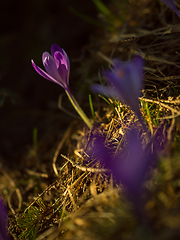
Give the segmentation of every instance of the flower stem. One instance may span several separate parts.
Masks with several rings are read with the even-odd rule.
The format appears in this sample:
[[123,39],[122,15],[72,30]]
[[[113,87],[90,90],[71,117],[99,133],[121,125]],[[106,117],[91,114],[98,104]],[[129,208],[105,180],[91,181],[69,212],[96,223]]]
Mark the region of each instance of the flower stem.
[[91,130],[92,126],[92,125],[89,119],[84,112],[75,99],[71,93],[69,89],[64,91],[66,92],[66,93],[70,101],[77,112],[86,124]]

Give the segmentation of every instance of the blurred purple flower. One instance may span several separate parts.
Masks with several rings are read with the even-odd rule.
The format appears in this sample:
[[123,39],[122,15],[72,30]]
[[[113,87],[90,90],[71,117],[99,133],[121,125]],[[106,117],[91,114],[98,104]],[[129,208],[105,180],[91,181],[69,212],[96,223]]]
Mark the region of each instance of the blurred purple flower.
[[108,95],[110,97],[114,97],[120,100],[129,105],[139,118],[141,118],[141,115],[139,107],[139,101],[138,99],[142,85],[143,79],[143,67],[144,63],[142,57],[138,56],[137,55],[134,59],[126,63],[124,63],[118,60],[114,60],[113,63],[113,71],[109,70],[105,71],[104,75],[109,81],[112,86],[110,87],[103,86],[94,84],[92,87],[92,90],[99,93],[104,95]]
[[120,182],[127,187],[128,192],[130,196],[133,196],[136,201],[139,197],[141,192],[141,186],[144,180],[145,180],[146,174],[149,168],[152,164],[156,158],[156,151],[153,153],[151,153],[151,143],[144,151],[142,148],[141,142],[134,128],[129,132],[129,137],[126,150],[127,150],[127,154],[122,156],[122,153],[118,153],[113,157],[110,153],[108,149],[104,146],[104,142],[102,138],[98,137],[95,142],[93,151],[95,152],[95,157],[103,161],[105,168],[110,169],[116,178]]
[[9,238],[8,239],[7,224],[8,220],[7,219],[7,212],[2,199],[0,197],[0,239],[4,240],[8,240]]
[[180,14],[176,7],[174,0],[161,0],[165,5],[175,12],[178,16],[179,18],[180,16]]
[[36,65],[32,59],[31,61],[34,68],[42,77],[46,78],[46,79],[58,84],[64,88],[66,90],[70,89],[69,88],[69,80],[70,64],[69,59],[65,51],[55,44],[53,44],[51,48],[51,54],[47,53],[49,52],[44,52],[42,56],[42,61],[45,68],[46,72]]

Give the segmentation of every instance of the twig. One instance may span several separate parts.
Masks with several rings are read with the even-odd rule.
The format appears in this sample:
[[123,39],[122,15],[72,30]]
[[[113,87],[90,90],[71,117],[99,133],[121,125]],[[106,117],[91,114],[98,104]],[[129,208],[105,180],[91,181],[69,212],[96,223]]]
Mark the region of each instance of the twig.
[[[158,62],[170,65],[177,66],[175,67],[180,68],[180,66],[177,64],[180,64],[179,62],[177,62],[179,63],[170,61],[163,59],[165,58],[161,58],[151,55],[146,55],[146,54],[141,52],[141,57],[147,60],[151,61]],[[136,50],[131,49],[131,53],[134,54],[138,54],[138,51]]]
[[56,165],[57,158],[61,149],[63,145],[66,140],[67,139],[68,139],[71,132],[71,130],[75,123],[73,122],[68,128],[64,134],[63,137],[58,145],[58,146],[56,150],[54,155],[53,160],[52,166],[55,173],[57,177],[58,175],[58,171]]
[[[159,81],[166,81],[179,80],[180,79],[180,75],[174,76],[163,77],[151,76],[147,75],[145,76],[146,78],[147,79]],[[179,101],[180,103],[180,100]]]
[[48,178],[48,174],[36,172],[29,169],[26,169],[26,172],[30,175],[44,178]]
[[75,202],[72,194],[70,189],[71,187],[72,186],[67,186],[67,190],[72,203],[73,203],[74,209],[77,210],[77,206]]
[[[55,232],[56,228],[56,226],[55,228],[54,226],[50,228],[37,237],[36,240],[43,240],[44,239],[53,233],[57,233],[54,235],[57,237],[59,233]],[[50,238],[53,239],[55,238]]]
[[110,170],[108,169],[97,168],[85,167],[81,166],[77,164],[72,160],[62,154],[60,155],[72,164],[72,166],[73,166],[83,171],[86,171],[96,173],[94,172],[98,173],[105,172],[110,172]]

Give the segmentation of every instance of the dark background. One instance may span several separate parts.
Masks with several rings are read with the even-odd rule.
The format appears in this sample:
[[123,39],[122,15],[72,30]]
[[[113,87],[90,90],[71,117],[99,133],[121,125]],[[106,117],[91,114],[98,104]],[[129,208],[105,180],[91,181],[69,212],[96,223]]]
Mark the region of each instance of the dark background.
[[[0,95],[1,99],[0,116],[0,153],[1,159],[6,162],[12,162],[17,161],[24,151],[27,151],[27,147],[32,145],[32,133],[34,128],[38,128],[38,138],[41,139],[43,135],[47,135],[48,140],[52,131],[64,131],[72,119],[57,108],[58,95],[64,91],[61,87],[44,79],[36,73],[31,64],[31,59],[42,68],[41,56],[44,51],[50,52],[51,45],[54,43],[65,49],[70,59],[71,64],[70,85],[72,91],[76,96],[76,83],[78,76],[74,73],[80,63],[73,63],[72,59],[80,57],[83,46],[88,43],[90,35],[95,30],[93,26],[70,12],[68,8],[72,7],[80,12],[97,20],[97,12],[92,2],[81,0],[76,1],[72,0],[36,0],[26,1],[22,0],[16,1],[11,0],[7,1],[1,1],[0,6]],[[52,143],[55,140],[51,139]]]

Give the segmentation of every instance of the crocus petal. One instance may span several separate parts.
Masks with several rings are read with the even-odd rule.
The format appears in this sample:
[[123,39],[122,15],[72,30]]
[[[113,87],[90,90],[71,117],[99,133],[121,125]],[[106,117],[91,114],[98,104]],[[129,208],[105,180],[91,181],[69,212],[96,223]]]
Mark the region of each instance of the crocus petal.
[[[113,90],[114,91],[109,93],[111,93],[110,97],[111,96],[115,93],[114,97],[118,99],[119,101],[123,101],[125,103],[129,105],[139,118],[139,99],[138,101],[139,89],[137,93],[134,88],[134,83],[131,82],[134,81],[130,78],[134,77],[132,78],[136,77],[128,72],[132,70],[133,69],[129,69],[129,71],[124,71],[123,74],[122,78],[121,78],[115,73],[108,71],[107,71],[105,75],[108,80],[109,78],[109,83],[111,80],[112,85],[114,86]],[[107,91],[106,92],[107,94]]]
[[125,82],[126,75],[125,71],[120,69],[119,70],[119,71],[117,70],[114,72],[107,70],[109,71],[104,72],[104,76],[109,80],[109,83],[111,83],[113,89],[114,87],[119,93],[120,94],[119,99],[122,97],[121,101],[122,100],[125,101],[127,103],[126,99],[126,96],[130,95],[129,94],[129,85],[128,83],[129,79],[126,81]]
[[7,212],[2,199],[0,197],[0,239],[4,240],[8,240],[9,238],[8,239],[7,228]]
[[116,88],[112,88],[104,86],[102,86],[98,84],[93,84],[91,88],[92,90],[93,91],[97,93],[99,93],[103,95],[105,95],[111,98],[121,98],[122,100],[123,96],[120,96],[120,95]]
[[66,71],[69,71],[66,59],[62,53],[58,51],[59,52],[55,52],[54,57],[54,58],[56,62],[57,68],[61,67],[60,66],[60,65],[64,65],[66,69]]
[[104,75],[109,82],[109,83],[113,86],[108,88],[110,89],[94,86],[96,87],[92,87],[93,90],[98,91],[102,94],[106,94],[112,97],[118,98],[118,100],[120,100],[129,105],[139,118],[141,118],[141,116],[139,108],[139,102],[138,98],[139,96],[142,83],[143,69],[143,60],[140,56],[136,56],[134,59],[128,62],[124,63],[118,60],[114,60],[113,63],[113,70],[108,70],[104,72]]
[[127,77],[129,73],[129,78],[131,86],[132,86],[132,90],[134,90],[134,93],[138,98],[142,84],[143,78],[143,68],[144,63],[142,57],[138,56],[137,56],[128,64],[127,65],[126,69]]
[[44,62],[43,63],[46,70],[51,77],[52,75],[52,78],[56,79],[56,80],[60,86],[61,86],[65,89],[67,89],[67,81],[63,79],[58,70],[57,67],[55,59],[47,52],[43,53],[42,59],[44,59]]
[[69,71],[66,60],[62,54],[61,52],[55,52],[54,57],[56,64],[57,69],[59,74],[61,77],[61,78],[63,81],[64,87],[65,85],[68,86],[69,82]]
[[47,52],[44,52],[42,56],[42,58],[43,64],[45,68],[49,75],[50,75],[55,79],[58,81],[60,78],[57,68],[55,59]]
[[104,144],[105,138],[98,136],[96,138],[92,152],[95,158],[100,160],[104,163],[104,167],[111,170],[114,175],[118,181],[120,181],[123,185],[127,187],[127,192],[137,200],[140,196],[142,183],[145,180],[146,174],[149,168],[156,159],[156,152],[152,154],[151,152],[151,144],[144,150],[142,149],[141,142],[135,129],[131,129],[127,143],[127,154],[125,155],[119,152],[113,157],[110,151]]
[[70,62],[68,56],[64,50],[65,49],[62,49],[64,57],[65,57],[67,63],[67,67],[70,73]]
[[[114,60],[114,64],[115,66],[114,70],[115,74],[118,78],[118,72],[120,71],[123,73],[121,78],[120,76],[118,82],[121,82],[122,85],[123,83],[127,90],[128,89],[129,89],[131,85],[131,92],[132,90],[134,94],[133,95],[139,96],[140,89],[142,85],[143,75],[143,61],[142,57],[138,56],[137,55],[134,59],[124,64],[117,60]],[[119,80],[122,79],[121,81]]]
[[69,71],[70,73],[70,62],[68,57],[65,51],[63,50],[65,49],[60,48],[58,45],[54,44],[51,46],[51,53],[52,57],[56,58],[55,57],[55,52],[60,52],[64,57],[66,61],[67,68]]
[[55,44],[53,44],[51,48],[51,56],[48,52],[44,52],[42,55],[42,61],[45,68],[46,72],[40,68],[35,64],[33,60],[31,60],[32,64],[34,68],[42,77],[46,78],[46,79],[58,84],[64,88],[66,90],[70,89],[69,88],[69,80],[70,64],[69,59],[65,51]]
[[117,176],[117,173],[119,177],[121,182],[127,186],[130,193],[135,196],[138,197],[141,185],[148,167],[149,167],[149,163],[146,158],[146,156],[143,156],[143,153],[140,140],[138,139],[137,132],[133,129],[132,129],[129,134],[128,147],[127,146],[128,152],[128,157],[126,158],[121,158],[123,157],[117,155],[116,157],[119,161],[118,168],[118,172],[116,167],[114,167],[114,173],[115,171]]
[[54,53],[58,51],[62,53],[64,52],[62,52],[62,48],[60,48],[57,44],[53,44],[51,47],[51,56],[54,57]]
[[[97,84],[93,84],[91,87],[92,91],[96,92],[109,97],[111,98],[115,98],[119,100],[120,101],[122,101],[132,107],[130,108],[135,112],[137,117],[140,119],[141,119],[141,114],[139,108],[139,102],[138,98],[134,97],[133,95],[129,96],[129,91],[125,89],[125,90],[118,91],[117,87],[109,88],[111,87],[102,86]],[[123,89],[122,87],[121,89]]]
[[48,74],[43,70],[35,64],[33,60],[31,60],[32,65],[38,74],[39,74],[46,79],[53,82],[57,84],[59,84],[59,82],[53,78],[53,77]]
[[165,5],[175,12],[178,16],[179,18],[180,16],[180,14],[176,7],[174,0],[161,0]]

